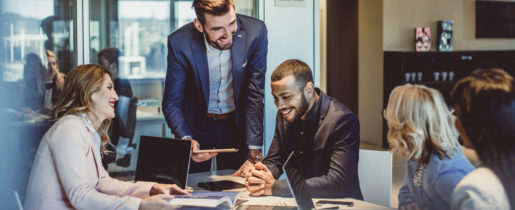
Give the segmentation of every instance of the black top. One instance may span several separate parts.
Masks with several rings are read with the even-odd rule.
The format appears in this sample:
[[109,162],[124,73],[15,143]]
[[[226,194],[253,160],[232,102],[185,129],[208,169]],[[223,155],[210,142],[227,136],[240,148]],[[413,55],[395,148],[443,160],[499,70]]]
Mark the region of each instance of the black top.
[[320,103],[322,96],[321,95],[317,101],[314,104],[304,120],[297,120],[291,124],[292,129],[290,130],[289,134],[296,137],[297,140],[294,147],[300,159],[302,160],[304,156],[304,151],[308,151],[307,148],[313,148],[313,141],[317,128],[318,130],[318,125],[320,117],[320,107],[321,103]]

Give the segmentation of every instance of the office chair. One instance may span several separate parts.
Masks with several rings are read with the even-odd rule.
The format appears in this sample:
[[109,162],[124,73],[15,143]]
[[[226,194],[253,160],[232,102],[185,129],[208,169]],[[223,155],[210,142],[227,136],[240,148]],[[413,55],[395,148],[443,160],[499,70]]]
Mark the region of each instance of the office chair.
[[[364,201],[390,207],[391,205],[392,181],[392,163],[393,159],[391,151],[374,150],[360,149],[359,153],[358,174],[361,189],[364,199]],[[381,177],[377,175],[381,173]]]
[[125,148],[124,151],[120,151],[117,144],[117,152],[119,152],[124,156],[116,161],[116,163],[119,166],[128,167],[130,164],[130,157],[131,151],[135,149],[136,145],[133,143],[133,139],[135,131],[136,123],[137,98],[135,97],[120,96],[118,101],[117,106],[115,113],[120,119],[119,132],[120,137],[128,138],[128,143],[126,147],[124,145],[120,145],[120,148]]

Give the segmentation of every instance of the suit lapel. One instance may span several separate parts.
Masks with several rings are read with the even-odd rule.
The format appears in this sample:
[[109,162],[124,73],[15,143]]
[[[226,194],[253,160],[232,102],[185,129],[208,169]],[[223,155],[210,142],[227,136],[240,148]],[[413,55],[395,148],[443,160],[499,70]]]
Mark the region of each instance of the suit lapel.
[[204,102],[206,107],[208,106],[209,88],[209,71],[208,67],[206,50],[204,41],[203,34],[195,31],[191,42],[191,46],[194,58],[195,73],[200,83],[200,89],[202,90]]
[[94,161],[97,172],[97,178],[100,179],[100,171],[99,167],[103,167],[103,166],[100,161],[100,157],[97,157],[96,152],[95,154],[94,149],[92,145],[90,145],[90,151],[92,154]]
[[246,35],[245,31],[240,30],[241,24],[238,20],[238,29],[234,37],[233,46],[231,49],[232,64],[233,82],[233,88],[235,99],[235,106],[239,100],[241,86],[244,78],[244,69],[247,64],[245,58],[245,51],[246,53],[245,44]]
[[315,151],[324,148],[327,140],[328,135],[327,134],[332,132],[332,131],[324,122],[325,119],[327,115],[329,107],[329,100],[328,96],[317,88],[317,91],[320,95],[321,104],[320,115],[319,117],[318,128],[315,134],[314,139],[314,144],[313,151]]

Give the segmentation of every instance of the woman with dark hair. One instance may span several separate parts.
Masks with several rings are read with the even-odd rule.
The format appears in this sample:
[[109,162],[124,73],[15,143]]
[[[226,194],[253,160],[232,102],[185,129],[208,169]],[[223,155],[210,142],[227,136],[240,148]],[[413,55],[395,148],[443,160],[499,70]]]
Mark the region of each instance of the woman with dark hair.
[[168,194],[187,194],[189,193],[175,185],[149,182],[139,182],[133,183],[121,181],[111,178],[101,163],[101,157],[106,151],[105,146],[109,141],[107,131],[112,119],[115,115],[114,110],[114,103],[118,100],[109,71],[100,65],[81,65],[72,70],[65,80],[63,91],[58,99],[54,113],[57,121],[46,133],[42,139],[35,158],[28,184],[24,205],[25,209],[152,209],[166,209],[174,207],[163,200],[172,198]]
[[513,77],[501,69],[480,69],[475,71],[470,75],[458,81],[451,93],[451,98],[455,104],[456,126],[460,133],[466,147],[474,148],[481,162],[481,166],[463,178],[456,188],[453,194],[452,205],[453,209],[508,209],[515,206],[515,89]]

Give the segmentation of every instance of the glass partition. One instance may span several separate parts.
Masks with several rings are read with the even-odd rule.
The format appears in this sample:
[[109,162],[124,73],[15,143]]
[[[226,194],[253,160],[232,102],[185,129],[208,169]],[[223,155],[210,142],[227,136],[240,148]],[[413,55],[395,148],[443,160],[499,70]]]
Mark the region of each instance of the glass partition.
[[[15,200],[15,198],[22,202],[25,194],[25,188],[36,150],[43,135],[50,126],[50,111],[53,107],[53,103],[45,93],[49,93],[48,84],[53,82],[58,72],[65,74],[70,71],[75,62],[74,49],[74,0],[11,0],[9,1],[0,1],[0,99],[0,140],[0,165],[7,169],[0,172],[0,196],[6,200]],[[6,203],[0,202],[3,209],[15,209],[12,203]],[[54,63],[58,65],[48,65]]]

